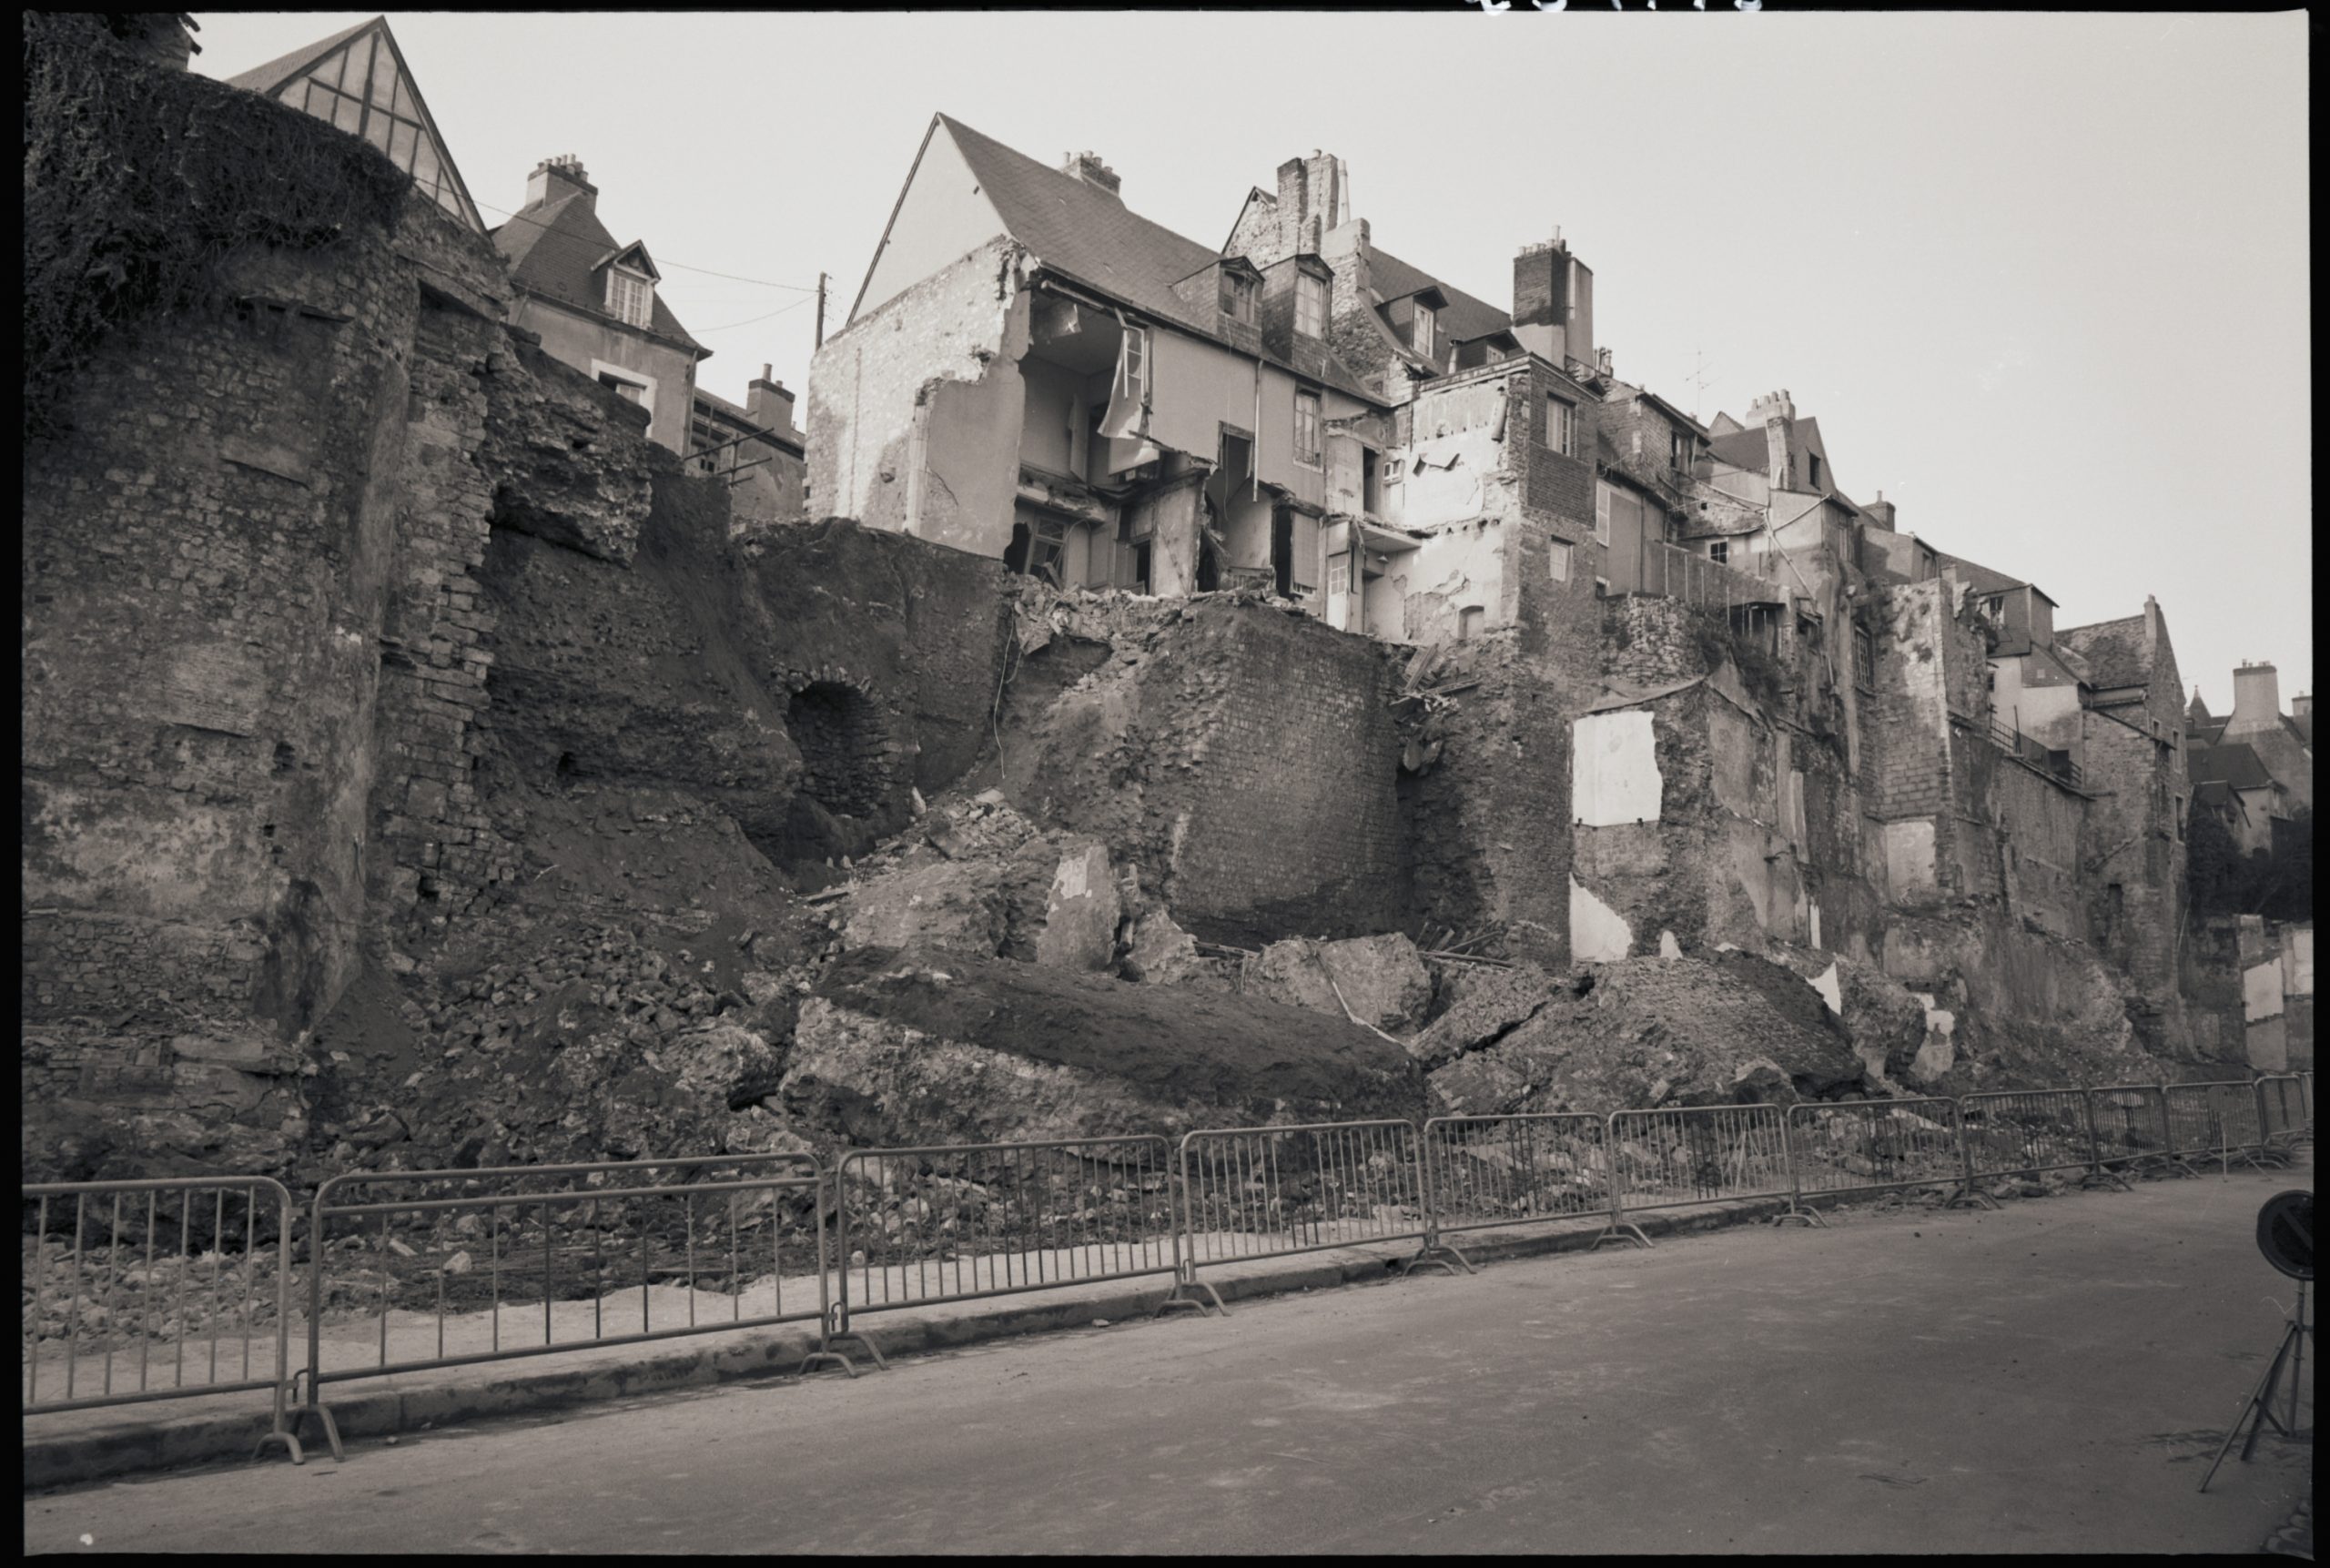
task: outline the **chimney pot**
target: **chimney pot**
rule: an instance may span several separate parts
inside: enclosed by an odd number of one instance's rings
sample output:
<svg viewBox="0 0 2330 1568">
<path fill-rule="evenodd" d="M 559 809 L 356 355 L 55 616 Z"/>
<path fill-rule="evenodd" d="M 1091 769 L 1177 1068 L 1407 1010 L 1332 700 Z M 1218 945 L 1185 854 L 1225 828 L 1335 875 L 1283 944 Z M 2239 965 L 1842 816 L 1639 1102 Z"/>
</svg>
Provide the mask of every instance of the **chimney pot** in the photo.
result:
<svg viewBox="0 0 2330 1568">
<path fill-rule="evenodd" d="M 1112 195 L 1119 195 L 1120 179 L 1116 172 L 1108 167 L 1098 154 L 1088 150 L 1069 154 L 1062 167 L 1062 171 L 1082 182 L 1104 190 Z"/>
</svg>

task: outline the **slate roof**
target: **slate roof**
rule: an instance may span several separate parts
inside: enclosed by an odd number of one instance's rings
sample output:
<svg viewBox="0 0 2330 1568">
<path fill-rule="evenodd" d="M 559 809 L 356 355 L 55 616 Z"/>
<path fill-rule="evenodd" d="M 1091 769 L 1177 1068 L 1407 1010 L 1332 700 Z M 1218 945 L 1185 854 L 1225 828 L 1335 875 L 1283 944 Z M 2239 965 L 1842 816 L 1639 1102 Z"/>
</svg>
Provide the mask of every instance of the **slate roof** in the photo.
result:
<svg viewBox="0 0 2330 1568">
<path fill-rule="evenodd" d="M 599 265 L 623 248 L 595 215 L 591 193 L 576 191 L 552 202 L 527 207 L 490 232 L 496 248 L 509 263 L 512 280 L 523 289 L 611 323 L 623 324 L 604 308 L 604 286 L 593 278 Z M 653 296 L 650 329 L 657 336 L 705 358 L 711 353 L 688 334 L 667 306 L 659 288 Z"/>
<path fill-rule="evenodd" d="M 2189 743 L 2205 745 L 2215 745 L 2221 739 L 2229 721 L 2222 718 L 2210 718 L 2200 722 L 2188 721 L 2186 731 Z"/>
<path fill-rule="evenodd" d="M 228 79 L 228 86 L 264 95 L 271 94 L 334 49 L 385 19 L 379 15 L 301 47 Z"/>
<path fill-rule="evenodd" d="M 2188 756 L 2188 777 L 2196 784 L 2219 783 L 2233 790 L 2269 789 L 2274 786 L 2271 774 L 2254 749 L 2243 742 L 2198 748 Z"/>
<path fill-rule="evenodd" d="M 2028 585 L 2025 580 L 2015 578 L 1963 557 L 1942 551 L 1936 551 L 1937 566 L 1956 567 L 1960 577 L 1970 583 L 1978 593 L 1987 594 L 2005 592 Z"/>
<path fill-rule="evenodd" d="M 1028 157 L 943 114 L 937 115 L 1010 235 L 1048 268 L 1212 341 L 1224 342 L 1214 312 L 1201 310 L 1180 296 L 1173 286 L 1221 260 L 1221 253 L 1130 211 L 1118 196 Z M 1327 385 L 1379 405 L 1383 401 L 1330 354 Z M 1263 355 L 1270 362 L 1292 369 L 1274 356 Z"/>
<path fill-rule="evenodd" d="M 1448 302 L 1438 313 L 1439 323 L 1453 340 L 1469 340 L 1512 328 L 1509 314 L 1370 244 L 1369 254 L 1371 276 L 1376 292 L 1387 302 L 1435 287 Z"/>
<path fill-rule="evenodd" d="M 2098 689 L 2147 686 L 2151 678 L 2151 653 L 2146 642 L 2143 614 L 2056 632 L 2056 642 L 2072 651 L 2091 671 L 2091 683 Z"/>
</svg>

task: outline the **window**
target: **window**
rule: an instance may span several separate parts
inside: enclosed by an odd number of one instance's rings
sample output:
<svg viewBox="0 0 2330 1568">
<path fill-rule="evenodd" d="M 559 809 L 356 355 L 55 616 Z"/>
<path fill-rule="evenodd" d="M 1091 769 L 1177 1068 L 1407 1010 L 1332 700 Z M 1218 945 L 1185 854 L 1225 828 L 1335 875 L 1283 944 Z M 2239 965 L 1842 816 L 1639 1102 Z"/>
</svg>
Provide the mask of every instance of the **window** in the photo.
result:
<svg viewBox="0 0 2330 1568">
<path fill-rule="evenodd" d="M 1594 536 L 1597 542 L 1607 544 L 1610 539 L 1610 519 L 1612 504 L 1611 486 L 1597 482 L 1596 492 L 1596 511 Z"/>
<path fill-rule="evenodd" d="M 1309 466 L 1318 466 L 1322 460 L 1322 410 L 1321 394 L 1300 390 L 1296 396 L 1294 420 L 1294 451 L 1297 461 Z"/>
<path fill-rule="evenodd" d="M 1867 628 L 1856 626 L 1853 632 L 1856 683 L 1865 688 L 1874 689 L 1877 683 L 1877 665 L 1873 633 Z"/>
<path fill-rule="evenodd" d="M 1240 272 L 1225 270 L 1221 275 L 1220 306 L 1221 312 L 1240 321 L 1252 323 L 1255 314 L 1255 285 L 1253 279 Z"/>
<path fill-rule="evenodd" d="M 1127 330 L 1122 362 L 1125 390 L 1132 400 L 1146 403 L 1150 390 L 1149 334 L 1146 329 L 1133 328 Z"/>
<path fill-rule="evenodd" d="M 1728 563 L 1728 541 L 1717 541 L 1708 546 L 1708 560 L 1719 563 Z"/>
<path fill-rule="evenodd" d="M 1565 582 L 1570 580 L 1572 565 L 1571 555 L 1572 547 L 1566 542 L 1555 541 L 1551 542 L 1549 549 L 1549 564 L 1551 580 L 1557 582 Z"/>
<path fill-rule="evenodd" d="M 1673 430 L 1670 433 L 1670 462 L 1677 470 L 1687 472 L 1691 468 L 1694 455 L 1692 437 L 1683 430 Z"/>
<path fill-rule="evenodd" d="M 1419 299 L 1414 302 L 1411 337 L 1412 346 L 1419 352 L 1429 356 L 1435 352 L 1436 317 L 1433 309 Z"/>
<path fill-rule="evenodd" d="M 621 268 L 613 268 L 609 270 L 606 303 L 609 312 L 625 323 L 643 328 L 650 326 L 652 319 L 653 283 L 645 277 Z"/>
<path fill-rule="evenodd" d="M 1549 394 L 1547 400 L 1545 445 L 1552 450 L 1566 455 L 1574 455 L 1575 410 L 1567 401 Z"/>
<path fill-rule="evenodd" d="M 1328 284 L 1326 280 L 1308 272 L 1300 272 L 1297 277 L 1295 329 L 1298 334 L 1321 339 L 1325 336 L 1328 313 Z"/>
<path fill-rule="evenodd" d="M 657 383 L 654 378 L 644 376 L 623 366 L 594 358 L 591 361 L 591 373 L 599 383 L 653 413 L 655 410 Z"/>
<path fill-rule="evenodd" d="M 1816 453 L 1807 452 L 1809 488 L 1817 491 L 1821 488 L 1821 463 L 1819 456 Z"/>
</svg>

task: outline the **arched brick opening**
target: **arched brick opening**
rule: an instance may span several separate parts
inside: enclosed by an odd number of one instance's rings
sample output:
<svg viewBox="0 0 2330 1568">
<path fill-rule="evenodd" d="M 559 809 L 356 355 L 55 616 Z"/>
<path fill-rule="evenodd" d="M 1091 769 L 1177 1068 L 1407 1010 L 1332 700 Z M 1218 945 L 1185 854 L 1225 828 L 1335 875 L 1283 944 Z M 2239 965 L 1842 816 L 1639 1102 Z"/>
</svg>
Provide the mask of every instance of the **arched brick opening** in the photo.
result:
<svg viewBox="0 0 2330 1568">
<path fill-rule="evenodd" d="M 803 771 L 787 823 L 785 857 L 796 864 L 861 853 L 893 825 L 894 805 L 901 791 L 888 720 L 880 704 L 865 692 L 843 682 L 817 679 L 794 692 L 786 710 L 786 729 L 801 758 Z"/>
</svg>

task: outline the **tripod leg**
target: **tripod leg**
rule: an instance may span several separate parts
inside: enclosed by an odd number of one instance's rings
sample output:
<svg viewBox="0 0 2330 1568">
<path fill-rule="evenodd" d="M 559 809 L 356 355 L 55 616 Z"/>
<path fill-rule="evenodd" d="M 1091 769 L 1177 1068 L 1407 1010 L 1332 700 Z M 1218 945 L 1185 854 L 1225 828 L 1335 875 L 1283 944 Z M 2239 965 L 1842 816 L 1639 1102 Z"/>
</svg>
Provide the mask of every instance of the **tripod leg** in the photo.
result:
<svg viewBox="0 0 2330 1568">
<path fill-rule="evenodd" d="M 2272 1420 L 2277 1427 L 2281 1424 L 2270 1412 L 2271 1391 L 2274 1389 L 2290 1347 L 2290 1334 L 2295 1330 L 2293 1324 L 2284 1337 L 2264 1378 L 2244 1406 L 2198 1489 L 2203 1492 L 2244 1426 L 2252 1424 L 2252 1417 L 2260 1418 L 2253 1427 L 2242 1457 L 2245 1462 L 2250 1458 L 2264 1421 Z"/>
</svg>

